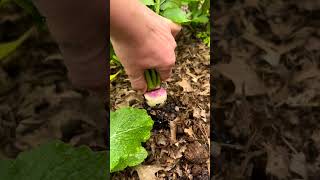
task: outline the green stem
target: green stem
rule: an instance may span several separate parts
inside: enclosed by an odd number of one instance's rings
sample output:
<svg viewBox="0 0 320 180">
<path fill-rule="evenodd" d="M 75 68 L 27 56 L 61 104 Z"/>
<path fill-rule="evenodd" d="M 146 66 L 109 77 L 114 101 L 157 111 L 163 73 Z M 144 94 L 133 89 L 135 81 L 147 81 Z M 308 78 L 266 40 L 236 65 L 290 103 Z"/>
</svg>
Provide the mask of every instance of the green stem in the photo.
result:
<svg viewBox="0 0 320 180">
<path fill-rule="evenodd" d="M 160 12 L 160 0 L 156 0 L 156 4 L 155 7 L 156 9 L 155 10 L 158 15 Z"/>
<path fill-rule="evenodd" d="M 152 90 L 154 87 L 150 74 L 148 70 L 145 70 L 144 75 L 145 73 L 145 78 L 147 82 L 147 85 L 148 91 Z"/>
<path fill-rule="evenodd" d="M 150 71 L 151 77 L 154 87 L 158 86 L 157 85 L 157 75 L 156 70 L 152 69 Z"/>
<path fill-rule="evenodd" d="M 160 74 L 154 69 L 147 69 L 149 70 L 145 70 L 144 75 L 145 73 L 145 78 L 147 82 L 147 85 L 148 91 L 152 91 L 152 90 L 160 88 L 161 82 L 160 78 Z"/>
</svg>

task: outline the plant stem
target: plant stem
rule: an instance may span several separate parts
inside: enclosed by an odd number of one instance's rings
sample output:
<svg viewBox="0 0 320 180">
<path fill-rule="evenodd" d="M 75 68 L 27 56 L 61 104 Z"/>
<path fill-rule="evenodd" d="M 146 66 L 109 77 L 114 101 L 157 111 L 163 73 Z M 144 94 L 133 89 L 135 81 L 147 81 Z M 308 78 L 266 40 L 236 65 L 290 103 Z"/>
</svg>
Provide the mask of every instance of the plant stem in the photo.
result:
<svg viewBox="0 0 320 180">
<path fill-rule="evenodd" d="M 145 73 L 145 79 L 146 77 L 148 91 L 152 90 L 154 87 L 150 74 L 148 70 L 145 70 L 144 75 Z"/>
<path fill-rule="evenodd" d="M 155 10 L 158 15 L 160 12 L 160 0 L 156 0 L 156 4 L 155 7 L 156 9 Z"/>
<path fill-rule="evenodd" d="M 145 78 L 147 82 L 147 85 L 148 91 L 152 91 L 152 90 L 160 88 L 161 83 L 160 74 L 154 69 L 147 69 L 146 71 L 145 69 L 144 75 L 145 73 Z"/>
<path fill-rule="evenodd" d="M 150 71 L 151 77 L 154 87 L 158 86 L 157 85 L 157 77 L 156 70 L 152 69 Z"/>
</svg>

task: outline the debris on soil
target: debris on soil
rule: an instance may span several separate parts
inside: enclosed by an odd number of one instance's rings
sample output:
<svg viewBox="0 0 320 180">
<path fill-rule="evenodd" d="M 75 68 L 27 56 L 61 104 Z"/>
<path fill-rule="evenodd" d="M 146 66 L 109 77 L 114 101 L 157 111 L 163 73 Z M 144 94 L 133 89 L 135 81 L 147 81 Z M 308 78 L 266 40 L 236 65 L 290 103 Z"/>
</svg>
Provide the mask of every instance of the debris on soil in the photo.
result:
<svg viewBox="0 0 320 180">
<path fill-rule="evenodd" d="M 267 1 L 261 0 L 234 0 L 232 1 L 217 1 L 212 8 L 213 14 L 213 40 L 212 44 L 214 51 L 211 55 L 213 60 L 211 67 L 213 76 L 211 86 L 214 98 L 211 104 L 215 121 L 213 128 L 212 149 L 214 168 L 214 176 L 215 180 L 234 179 L 320 179 L 319 161 L 320 157 L 319 135 L 320 123 L 320 54 L 319 47 L 320 43 L 319 24 L 320 1 L 276 0 Z"/>
</svg>

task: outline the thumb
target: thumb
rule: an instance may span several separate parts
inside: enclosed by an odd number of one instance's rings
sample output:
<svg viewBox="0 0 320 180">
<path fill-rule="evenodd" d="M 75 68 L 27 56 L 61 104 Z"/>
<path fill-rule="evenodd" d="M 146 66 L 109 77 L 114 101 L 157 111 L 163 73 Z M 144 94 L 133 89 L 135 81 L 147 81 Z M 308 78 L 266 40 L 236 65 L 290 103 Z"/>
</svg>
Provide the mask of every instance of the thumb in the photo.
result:
<svg viewBox="0 0 320 180">
<path fill-rule="evenodd" d="M 182 27 L 179 25 L 166 18 L 163 17 L 164 20 L 168 23 L 171 30 L 171 33 L 175 38 L 180 31 L 181 31 Z"/>
<path fill-rule="evenodd" d="M 175 38 L 180 31 L 181 31 L 182 27 L 179 25 L 171 21 L 169 24 L 171 31 L 172 34 Z"/>
<path fill-rule="evenodd" d="M 129 75 L 129 79 L 131 83 L 132 88 L 135 90 L 140 92 L 141 93 L 145 93 L 147 89 L 147 86 L 146 81 L 144 77 L 144 73 L 143 71 L 139 72 L 141 71 L 137 72 L 133 75 Z"/>
</svg>

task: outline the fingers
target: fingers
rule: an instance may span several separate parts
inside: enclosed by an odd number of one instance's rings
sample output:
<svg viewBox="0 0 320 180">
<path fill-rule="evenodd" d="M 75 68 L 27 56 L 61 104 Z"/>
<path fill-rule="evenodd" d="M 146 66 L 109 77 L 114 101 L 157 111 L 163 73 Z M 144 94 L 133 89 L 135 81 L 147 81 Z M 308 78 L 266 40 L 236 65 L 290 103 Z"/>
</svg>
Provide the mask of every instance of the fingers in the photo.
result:
<svg viewBox="0 0 320 180">
<path fill-rule="evenodd" d="M 175 38 L 180 31 L 181 31 L 182 27 L 179 25 L 172 22 L 169 23 L 169 24 L 171 31 L 172 34 Z"/>
<path fill-rule="evenodd" d="M 145 93 L 147 89 L 147 86 L 146 81 L 144 77 L 144 72 L 142 71 L 143 72 L 138 71 L 140 72 L 135 72 L 137 73 L 133 75 L 129 75 L 129 79 L 131 83 L 132 88 L 137 91 L 141 93 Z"/>
<path fill-rule="evenodd" d="M 176 37 L 179 32 L 181 31 L 182 27 L 179 25 L 166 18 L 163 17 L 163 18 L 169 25 L 171 32 L 171 34 L 174 36 L 172 37 Z"/>
</svg>

